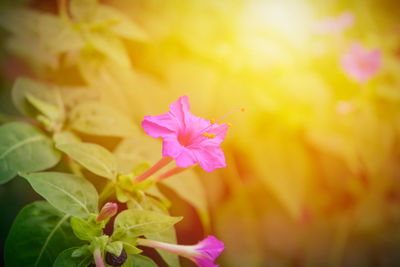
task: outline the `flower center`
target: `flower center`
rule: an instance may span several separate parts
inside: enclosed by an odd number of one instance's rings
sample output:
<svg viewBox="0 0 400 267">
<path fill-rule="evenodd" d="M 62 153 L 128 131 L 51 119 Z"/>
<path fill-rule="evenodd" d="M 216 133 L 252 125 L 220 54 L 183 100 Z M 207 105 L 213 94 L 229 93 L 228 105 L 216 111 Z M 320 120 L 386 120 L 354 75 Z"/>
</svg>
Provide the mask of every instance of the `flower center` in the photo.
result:
<svg viewBox="0 0 400 267">
<path fill-rule="evenodd" d="M 192 137 L 191 133 L 187 133 L 183 132 L 184 133 L 179 133 L 178 136 L 178 141 L 181 145 L 185 147 L 190 145 L 191 144 L 190 140 L 191 142 L 191 137 Z"/>
</svg>

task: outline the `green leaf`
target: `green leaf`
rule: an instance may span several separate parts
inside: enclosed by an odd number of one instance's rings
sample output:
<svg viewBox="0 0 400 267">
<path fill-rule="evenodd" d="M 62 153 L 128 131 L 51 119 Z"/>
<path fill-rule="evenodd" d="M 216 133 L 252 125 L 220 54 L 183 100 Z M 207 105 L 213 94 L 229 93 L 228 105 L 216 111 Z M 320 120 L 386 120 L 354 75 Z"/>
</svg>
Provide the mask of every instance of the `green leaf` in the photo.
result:
<svg viewBox="0 0 400 267">
<path fill-rule="evenodd" d="M 205 228 L 209 228 L 209 216 L 207 206 L 207 200 L 205 191 L 204 187 L 199 178 L 197 174 L 194 170 L 189 169 L 182 172 L 173 176 L 163 180 L 162 183 L 167 186 L 172 190 L 179 196 L 190 204 L 196 209 Z"/>
<path fill-rule="evenodd" d="M 5 266 L 29 267 L 52 266 L 54 261 L 59 253 L 70 247 L 82 245 L 82 241 L 76 238 L 72 232 L 68 220 L 69 216 L 60 212 L 44 201 L 39 201 L 31 204 L 22 209 L 15 220 L 12 226 L 5 245 Z"/>
<path fill-rule="evenodd" d="M 71 127 L 75 130 L 88 134 L 104 136 L 113 136 L 122 137 L 131 136 L 138 132 L 136 127 L 128 117 L 111 107 L 98 102 L 86 102 L 77 106 L 72 110 L 70 115 Z"/>
<path fill-rule="evenodd" d="M 93 19 L 94 23 L 100 24 L 101 23 L 106 26 L 107 26 L 110 31 L 119 36 L 124 38 L 136 41 L 148 41 L 148 37 L 147 34 L 126 15 L 118 10 L 114 8 L 108 6 L 100 5 Z"/>
<path fill-rule="evenodd" d="M 112 242 L 108 244 L 107 243 L 105 250 L 110 253 L 117 256 L 120 256 L 123 248 L 123 243 L 120 241 L 114 241 L 116 242 Z"/>
<path fill-rule="evenodd" d="M 132 267 L 157 267 L 158 265 L 151 259 L 145 256 L 141 255 L 130 255 L 130 257 L 132 261 L 133 264 L 129 266 Z"/>
<path fill-rule="evenodd" d="M 0 184 L 7 182 L 19 172 L 26 172 L 39 171 L 53 167 L 60 159 L 61 154 L 54 147 L 51 139 L 45 135 L 39 130 L 29 124 L 18 122 L 12 122 L 0 126 Z"/>
<path fill-rule="evenodd" d="M 58 209 L 73 216 L 81 218 L 87 218 L 90 213 L 97 213 L 98 197 L 96 189 L 90 182 L 83 178 L 71 174 L 55 172 L 36 172 L 38 173 L 25 174 L 21 174 L 22 177 L 26 178 L 36 192 L 46 199 L 51 204 Z"/>
<path fill-rule="evenodd" d="M 70 248 L 65 250 L 59 254 L 54 263 L 52 266 L 55 267 L 86 267 L 91 263 L 94 261 L 92 255 L 88 253 L 87 254 L 80 257 L 72 257 L 73 252 L 77 250 L 78 248 L 74 247 L 76 248 Z"/>
<path fill-rule="evenodd" d="M 141 210 L 125 210 L 118 215 L 115 220 L 114 224 L 116 229 L 120 227 L 125 229 L 128 235 L 132 237 L 140 236 L 146 234 L 159 232 L 164 230 L 172 226 L 183 218 L 179 217 L 173 217 L 158 213 L 149 211 Z"/>
<path fill-rule="evenodd" d="M 105 178 L 114 179 L 116 175 L 116 161 L 113 154 L 106 149 L 99 145 L 90 143 L 76 142 L 71 143 L 66 143 L 55 146 L 80 164 L 86 168 L 90 171 L 100 176 Z"/>
<path fill-rule="evenodd" d="M 89 241 L 93 240 L 96 236 L 101 236 L 102 234 L 102 228 L 97 225 L 94 223 L 90 223 L 80 218 L 74 217 L 72 217 L 70 222 L 74 233 L 79 239 Z"/>
<path fill-rule="evenodd" d="M 31 117 L 36 117 L 39 112 L 51 119 L 59 121 L 63 120 L 64 114 L 64 109 L 60 93 L 58 89 L 53 86 L 36 81 L 28 78 L 23 77 L 17 79 L 14 84 L 12 90 L 12 99 L 14 104 L 19 112 L 24 115 Z"/>
</svg>

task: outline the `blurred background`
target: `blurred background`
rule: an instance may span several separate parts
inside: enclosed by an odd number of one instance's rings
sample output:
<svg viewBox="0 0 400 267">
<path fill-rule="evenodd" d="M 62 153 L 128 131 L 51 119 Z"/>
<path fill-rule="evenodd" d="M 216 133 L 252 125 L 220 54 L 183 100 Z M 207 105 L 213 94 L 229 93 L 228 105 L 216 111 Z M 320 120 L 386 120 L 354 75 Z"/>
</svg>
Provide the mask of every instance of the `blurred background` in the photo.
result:
<svg viewBox="0 0 400 267">
<path fill-rule="evenodd" d="M 145 115 L 154 115 L 166 112 L 169 104 L 182 95 L 189 95 L 192 113 L 205 118 L 218 118 L 240 105 L 247 109 L 244 113 L 236 112 L 224 120 L 233 124 L 223 144 L 228 167 L 209 173 L 196 169 L 205 188 L 212 227 L 206 231 L 202 229 L 200 219 L 192 207 L 165 189 L 165 193 L 172 196 L 172 214 L 185 216 L 185 221 L 177 226 L 179 243 L 195 243 L 208 231 L 225 242 L 226 248 L 219 260 L 220 266 L 312 267 L 357 266 L 400 266 L 400 5 L 397 1 L 357 0 L 351 1 L 206 0 L 109 0 L 100 2 L 118 9 L 139 26 L 148 37 L 144 40 L 122 39 L 123 53 L 129 57 L 127 62 L 105 44 L 102 54 L 81 53 L 80 58 L 85 64 L 67 64 L 74 55 L 63 55 L 55 61 L 45 52 L 38 49 L 41 39 L 37 36 L 37 43 L 26 43 L 21 49 L 21 43 L 10 42 L 10 33 L 4 30 L 1 35 L 1 53 L 0 116 L 17 114 L 11 102 L 10 90 L 17 75 L 26 75 L 57 84 L 71 86 L 91 86 L 99 92 L 100 98 L 130 116 L 138 125 Z M 16 215 L 23 206 L 38 197 L 22 179 L 15 179 L 0 187 L 0 238 L 2 245 Z M 380 49 L 381 63 L 379 70 L 364 84 L 352 79 L 340 63 L 340 59 L 354 41 L 370 50 Z M 57 1 L 43 0 L 3 1 L 0 6 L 4 11 L 11 5 L 27 5 L 42 12 L 57 14 Z M 351 14 L 354 21 L 342 29 L 333 30 L 327 26 L 342 14 Z M 112 150 L 116 149 L 121 139 L 106 138 L 94 140 Z M 104 63 L 103 56 L 111 50 L 111 60 Z M 23 15 L 11 19 L 24 21 Z M 82 94 L 83 99 L 92 97 Z"/>
</svg>

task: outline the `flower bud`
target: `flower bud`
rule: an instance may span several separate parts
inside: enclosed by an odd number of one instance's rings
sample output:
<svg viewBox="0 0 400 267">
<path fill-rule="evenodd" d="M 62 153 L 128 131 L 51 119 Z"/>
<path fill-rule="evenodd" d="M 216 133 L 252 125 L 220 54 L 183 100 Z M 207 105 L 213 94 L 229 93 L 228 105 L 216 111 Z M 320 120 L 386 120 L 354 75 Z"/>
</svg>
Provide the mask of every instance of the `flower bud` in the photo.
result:
<svg viewBox="0 0 400 267">
<path fill-rule="evenodd" d="M 116 203 L 108 202 L 102 208 L 99 214 L 96 219 L 96 222 L 100 222 L 106 220 L 110 218 L 116 214 L 118 210 L 118 206 Z"/>
</svg>

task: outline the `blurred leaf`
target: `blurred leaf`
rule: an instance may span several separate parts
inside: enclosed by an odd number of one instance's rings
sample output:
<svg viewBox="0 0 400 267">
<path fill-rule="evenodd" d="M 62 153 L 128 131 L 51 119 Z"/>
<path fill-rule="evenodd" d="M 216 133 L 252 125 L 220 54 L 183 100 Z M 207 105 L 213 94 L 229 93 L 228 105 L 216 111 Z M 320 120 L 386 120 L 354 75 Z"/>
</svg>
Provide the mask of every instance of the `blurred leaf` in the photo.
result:
<svg viewBox="0 0 400 267">
<path fill-rule="evenodd" d="M 70 248 L 63 251 L 59 254 L 54 263 L 52 266 L 55 267 L 73 267 L 71 266 L 78 267 L 86 267 L 91 263 L 94 261 L 93 256 L 89 253 L 83 256 L 78 257 L 74 257 L 72 256 L 73 252 L 77 250 L 76 246 L 75 248 Z"/>
<path fill-rule="evenodd" d="M 68 221 L 69 215 L 60 212 L 44 201 L 39 201 L 31 204 L 22 209 L 15 220 L 8 236 L 5 247 L 5 266 L 12 266 L 26 267 L 31 266 L 52 266 L 58 254 L 67 248 L 81 245 L 81 241 L 76 238 L 72 232 L 71 228 Z"/>
<path fill-rule="evenodd" d="M 39 171 L 53 167 L 60 159 L 60 154 L 54 147 L 50 138 L 49 138 L 40 131 L 31 125 L 19 122 L 12 122 L 0 126 L 0 184 L 6 182 L 15 176 L 19 172 L 26 172 Z"/>
<path fill-rule="evenodd" d="M 115 220 L 115 228 L 124 228 L 127 232 L 128 236 L 137 237 L 146 234 L 159 232 L 164 230 L 178 222 L 183 218 L 179 217 L 172 217 L 158 213 L 142 210 L 125 210 L 118 215 Z"/>
<path fill-rule="evenodd" d="M 126 15 L 118 10 L 109 6 L 101 5 L 98 9 L 93 19 L 93 23 L 104 23 L 104 25 L 108 26 L 110 31 L 119 36 L 128 39 L 136 41 L 136 40 L 140 41 L 144 41 L 148 40 L 147 34 Z"/>
<path fill-rule="evenodd" d="M 116 175 L 116 162 L 113 154 L 106 149 L 99 145 L 90 143 L 76 142 L 71 143 L 66 143 L 55 146 L 80 164 L 86 168 L 90 171 L 102 177 L 110 179 L 114 179 Z"/>
<path fill-rule="evenodd" d="M 106 32 L 91 32 L 87 33 L 87 37 L 89 44 L 102 53 L 123 67 L 128 68 L 131 66 L 129 55 L 122 41 L 117 37 L 113 35 Z"/>
<path fill-rule="evenodd" d="M 21 114 L 32 117 L 36 116 L 38 111 L 52 119 L 62 120 L 64 116 L 64 109 L 62 101 L 58 89 L 51 86 L 28 78 L 23 77 L 17 79 L 14 84 L 12 90 L 12 99 L 15 106 Z"/>
<path fill-rule="evenodd" d="M 61 211 L 65 212 L 79 218 L 87 218 L 90 213 L 97 213 L 98 197 L 97 192 L 94 186 L 90 182 L 83 178 L 71 174 L 55 172 L 37 172 L 39 173 L 21 174 L 31 185 L 35 191 L 45 198 L 48 202 Z"/>
<path fill-rule="evenodd" d="M 37 29 L 38 22 L 40 18 L 41 14 L 40 12 L 30 9 L 24 8 L 10 8 L 1 10 L 0 11 L 0 26 L 10 32 L 16 35 L 22 36 L 27 35 L 32 35 Z"/>
<path fill-rule="evenodd" d="M 79 21 L 86 20 L 90 19 L 96 11 L 96 10 L 98 6 L 98 1 L 96 0 L 71 0 L 69 3 L 69 8 L 73 18 Z"/>
<path fill-rule="evenodd" d="M 98 102 L 86 102 L 77 106 L 71 111 L 70 118 L 71 128 L 78 131 L 88 134 L 106 136 L 115 136 L 120 137 L 131 136 L 138 132 L 136 127 L 128 117 L 113 108 Z"/>
<path fill-rule="evenodd" d="M 56 133 L 53 135 L 53 139 L 55 143 L 56 146 L 64 144 L 78 142 L 79 144 L 80 140 L 78 136 L 77 136 L 73 133 L 69 131 L 61 131 L 63 132 Z"/>
<path fill-rule="evenodd" d="M 43 47 L 51 54 L 57 55 L 64 52 L 69 52 L 81 49 L 86 45 L 80 33 L 73 28 L 70 23 L 61 19 L 61 17 L 57 15 L 46 14 L 42 14 L 38 20 L 38 24 L 37 29 L 39 37 L 37 38 L 43 43 Z"/>
<path fill-rule="evenodd" d="M 133 136 L 125 139 L 121 141 L 114 151 L 118 164 L 118 168 L 120 172 L 125 173 L 131 172 L 137 165 L 145 161 L 153 164 L 157 162 L 160 158 L 160 154 L 162 147 L 161 142 L 157 140 L 139 132 Z"/>
</svg>

